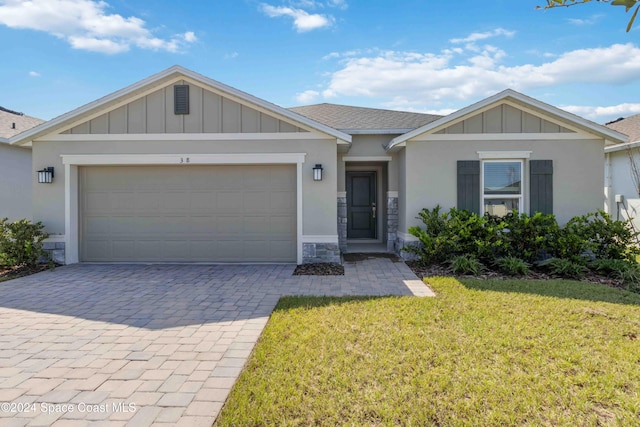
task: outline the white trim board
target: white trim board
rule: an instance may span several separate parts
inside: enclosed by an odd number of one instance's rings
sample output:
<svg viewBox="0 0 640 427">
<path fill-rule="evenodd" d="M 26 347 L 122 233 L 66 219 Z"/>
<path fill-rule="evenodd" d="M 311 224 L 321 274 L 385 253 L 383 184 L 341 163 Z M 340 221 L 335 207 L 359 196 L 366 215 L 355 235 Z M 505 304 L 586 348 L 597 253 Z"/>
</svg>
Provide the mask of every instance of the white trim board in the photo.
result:
<svg viewBox="0 0 640 427">
<path fill-rule="evenodd" d="M 61 155 L 65 169 L 65 264 L 79 263 L 79 214 L 78 203 L 79 197 L 78 166 L 97 165 L 183 165 L 187 167 L 191 165 L 258 164 L 296 164 L 297 196 L 297 222 L 296 226 L 297 234 L 297 263 L 302 264 L 303 249 L 303 215 L 302 166 L 306 157 L 305 153 L 233 153 L 229 154 L 164 154 L 110 155 Z"/>
<path fill-rule="evenodd" d="M 235 153 L 213 154 L 193 154 L 185 153 L 183 154 L 110 154 L 88 155 L 61 155 L 63 164 L 76 165 L 178 165 L 201 164 L 280 164 L 304 163 L 306 155 L 306 153 Z"/>
<path fill-rule="evenodd" d="M 337 235 L 302 235 L 302 243 L 325 243 L 334 244 L 338 245 L 339 240 Z"/>
<path fill-rule="evenodd" d="M 174 133 L 152 134 L 65 134 L 49 135 L 36 139 L 36 141 L 104 142 L 119 141 L 222 141 L 255 140 L 311 140 L 328 139 L 333 140 L 333 138 L 314 132 L 284 132 L 280 133 Z"/>
<path fill-rule="evenodd" d="M 583 133 L 493 133 L 486 133 L 484 134 L 429 134 L 416 137 L 410 140 L 414 142 L 429 141 L 525 141 L 542 140 L 546 141 L 551 140 L 570 140 L 601 139 L 594 135 Z"/>
<path fill-rule="evenodd" d="M 371 162 L 376 161 L 387 162 L 392 160 L 392 156 L 343 156 L 341 161 L 348 162 Z"/>
<path fill-rule="evenodd" d="M 397 232 L 396 235 L 406 242 L 419 242 L 419 239 L 416 237 L 410 234 L 403 232 Z"/>
<path fill-rule="evenodd" d="M 479 159 L 526 159 L 530 158 L 531 151 L 477 151 Z"/>
</svg>

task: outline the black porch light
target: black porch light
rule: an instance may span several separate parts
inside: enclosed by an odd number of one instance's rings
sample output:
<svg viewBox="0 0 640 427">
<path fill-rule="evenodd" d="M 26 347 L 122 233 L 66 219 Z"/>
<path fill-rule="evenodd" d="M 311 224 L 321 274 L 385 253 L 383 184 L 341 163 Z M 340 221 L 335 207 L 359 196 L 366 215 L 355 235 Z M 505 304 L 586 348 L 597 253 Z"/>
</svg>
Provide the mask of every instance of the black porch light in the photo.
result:
<svg viewBox="0 0 640 427">
<path fill-rule="evenodd" d="M 45 183 L 49 184 L 52 183 L 54 175 L 54 167 L 46 167 L 43 169 L 38 171 L 38 183 Z"/>
<path fill-rule="evenodd" d="M 313 177 L 314 181 L 320 181 L 322 180 L 323 168 L 321 164 L 316 164 L 314 168 L 313 169 Z"/>
</svg>

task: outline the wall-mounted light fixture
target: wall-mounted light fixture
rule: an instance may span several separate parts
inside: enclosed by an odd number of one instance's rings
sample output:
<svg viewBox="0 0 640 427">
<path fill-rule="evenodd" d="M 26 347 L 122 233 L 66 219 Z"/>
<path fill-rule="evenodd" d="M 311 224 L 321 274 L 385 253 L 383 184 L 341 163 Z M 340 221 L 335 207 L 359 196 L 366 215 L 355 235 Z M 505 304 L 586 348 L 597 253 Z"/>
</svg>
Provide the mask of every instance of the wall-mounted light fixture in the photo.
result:
<svg viewBox="0 0 640 427">
<path fill-rule="evenodd" d="M 321 181 L 322 179 L 323 169 L 321 164 L 316 164 L 314 168 L 313 169 L 313 177 L 314 181 Z"/>
<path fill-rule="evenodd" d="M 38 170 L 38 183 L 45 183 L 49 184 L 52 183 L 54 175 L 54 167 L 46 167 L 42 170 Z"/>
</svg>

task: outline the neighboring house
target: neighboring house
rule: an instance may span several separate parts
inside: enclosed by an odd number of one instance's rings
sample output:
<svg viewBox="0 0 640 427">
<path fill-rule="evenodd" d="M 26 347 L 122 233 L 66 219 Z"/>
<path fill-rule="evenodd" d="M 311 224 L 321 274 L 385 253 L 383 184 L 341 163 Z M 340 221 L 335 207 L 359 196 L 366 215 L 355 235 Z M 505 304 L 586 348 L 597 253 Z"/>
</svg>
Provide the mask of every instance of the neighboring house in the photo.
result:
<svg viewBox="0 0 640 427">
<path fill-rule="evenodd" d="M 287 110 L 186 69 L 176 66 L 61 116 L 10 140 L 13 145 L 33 145 L 33 181 L 37 170 L 53 166 L 55 174 L 52 184 L 34 184 L 34 215 L 64 248 L 66 262 L 323 262 L 340 260 L 340 253 L 359 243 L 373 244 L 381 250 L 397 251 L 413 238 L 406 233 L 422 208 L 457 206 L 479 212 L 505 213 L 510 210 L 554 212 L 560 221 L 602 207 L 603 146 L 624 141 L 621 134 L 510 90 L 507 90 L 445 117 L 325 104 Z"/>
<path fill-rule="evenodd" d="M 4 108 L 0 106 L 0 219 L 8 217 L 12 221 L 20 219 L 31 219 L 31 203 L 32 184 L 31 161 L 31 151 L 29 147 L 22 147 L 8 144 L 10 138 L 43 122 L 44 121 Z"/>
<path fill-rule="evenodd" d="M 623 143 L 605 147 L 605 211 L 609 212 L 614 219 L 632 219 L 632 223 L 636 230 L 640 232 L 640 183 L 634 177 L 631 158 L 633 158 L 640 174 L 640 114 L 624 118 L 605 124 L 610 128 L 628 136 Z"/>
</svg>

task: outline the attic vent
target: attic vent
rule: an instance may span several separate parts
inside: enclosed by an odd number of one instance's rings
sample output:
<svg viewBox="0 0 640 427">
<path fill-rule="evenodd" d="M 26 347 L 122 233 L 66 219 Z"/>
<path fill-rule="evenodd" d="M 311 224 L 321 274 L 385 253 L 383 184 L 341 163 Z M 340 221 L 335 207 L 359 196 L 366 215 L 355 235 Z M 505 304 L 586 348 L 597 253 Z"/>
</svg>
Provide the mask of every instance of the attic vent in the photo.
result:
<svg viewBox="0 0 640 427">
<path fill-rule="evenodd" d="M 176 115 L 183 114 L 189 114 L 189 85 L 174 85 L 174 112 Z"/>
</svg>

